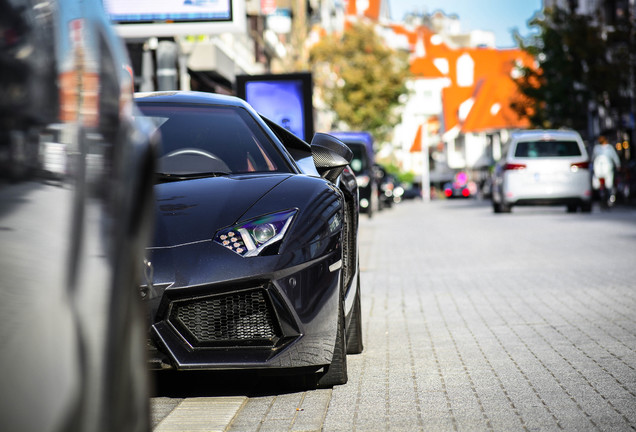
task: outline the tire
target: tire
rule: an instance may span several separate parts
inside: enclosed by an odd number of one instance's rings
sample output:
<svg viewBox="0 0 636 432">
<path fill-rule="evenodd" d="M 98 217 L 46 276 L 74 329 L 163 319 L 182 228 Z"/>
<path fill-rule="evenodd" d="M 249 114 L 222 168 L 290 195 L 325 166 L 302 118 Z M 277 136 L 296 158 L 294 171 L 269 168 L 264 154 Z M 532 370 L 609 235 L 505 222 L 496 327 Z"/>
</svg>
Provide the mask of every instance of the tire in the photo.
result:
<svg viewBox="0 0 636 432">
<path fill-rule="evenodd" d="M 567 213 L 576 213 L 578 208 L 577 205 L 568 205 L 567 208 Z"/>
<path fill-rule="evenodd" d="M 358 288 L 354 302 L 350 324 L 347 330 L 347 354 L 360 354 L 363 350 L 362 326 L 360 291 L 360 278 L 358 273 L 357 283 Z"/>
<path fill-rule="evenodd" d="M 586 202 L 581 205 L 581 212 L 584 213 L 591 213 L 592 209 L 592 203 L 590 202 Z"/>
<path fill-rule="evenodd" d="M 493 209 L 494 213 L 510 213 L 511 211 L 511 206 L 504 203 L 497 203 L 493 202 Z"/>
<path fill-rule="evenodd" d="M 316 385 L 317 388 L 329 388 L 335 385 L 340 385 L 344 384 L 348 381 L 346 356 L 347 350 L 346 344 L 345 325 L 344 311 L 342 294 L 339 299 L 337 332 L 331 365 L 325 366 L 323 373 L 318 378 Z"/>
</svg>

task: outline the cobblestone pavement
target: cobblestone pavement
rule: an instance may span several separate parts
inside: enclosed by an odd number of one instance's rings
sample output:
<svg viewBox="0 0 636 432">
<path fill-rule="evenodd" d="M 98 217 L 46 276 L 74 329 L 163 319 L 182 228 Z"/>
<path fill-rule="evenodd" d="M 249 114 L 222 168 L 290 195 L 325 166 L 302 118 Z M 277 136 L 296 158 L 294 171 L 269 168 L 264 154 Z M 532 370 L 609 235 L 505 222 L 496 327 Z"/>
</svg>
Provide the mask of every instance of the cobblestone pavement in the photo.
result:
<svg viewBox="0 0 636 432">
<path fill-rule="evenodd" d="M 597 430 L 620 431 L 636 430 L 636 210 L 623 208 L 589 214 L 568 214 L 560 208 L 515 208 L 511 214 L 494 215 L 486 202 L 468 201 L 405 202 L 361 222 L 362 303 L 365 350 L 361 355 L 348 356 L 349 383 L 328 390 L 300 391 L 239 398 L 228 416 L 230 420 L 217 430 L 244 431 L 507 431 Z M 155 413 L 163 406 L 169 417 L 179 410 L 178 400 L 153 400 Z M 210 404 L 228 402 L 226 397 L 211 397 Z"/>
</svg>

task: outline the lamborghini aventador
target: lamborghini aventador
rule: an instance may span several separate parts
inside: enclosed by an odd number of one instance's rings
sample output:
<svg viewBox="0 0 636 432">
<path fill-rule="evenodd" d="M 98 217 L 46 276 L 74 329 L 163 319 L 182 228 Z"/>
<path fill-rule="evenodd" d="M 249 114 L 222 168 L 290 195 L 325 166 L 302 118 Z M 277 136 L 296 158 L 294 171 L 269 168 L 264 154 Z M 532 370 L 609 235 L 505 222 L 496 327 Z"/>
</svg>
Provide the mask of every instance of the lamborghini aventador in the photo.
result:
<svg viewBox="0 0 636 432">
<path fill-rule="evenodd" d="M 333 136 L 317 133 L 310 144 L 258 114 L 247 102 L 235 97 L 196 92 L 137 93 L 135 100 L 142 113 L 158 128 L 162 143 L 156 177 L 156 229 L 152 246 L 148 250 L 150 282 L 140 288 L 149 305 L 150 323 L 151 368 L 185 370 L 262 369 L 300 373 L 313 379 L 317 387 L 331 386 L 347 382 L 346 354 L 362 352 L 359 273 L 357 243 L 358 219 L 358 192 L 355 176 L 349 167 L 352 151 Z"/>
</svg>

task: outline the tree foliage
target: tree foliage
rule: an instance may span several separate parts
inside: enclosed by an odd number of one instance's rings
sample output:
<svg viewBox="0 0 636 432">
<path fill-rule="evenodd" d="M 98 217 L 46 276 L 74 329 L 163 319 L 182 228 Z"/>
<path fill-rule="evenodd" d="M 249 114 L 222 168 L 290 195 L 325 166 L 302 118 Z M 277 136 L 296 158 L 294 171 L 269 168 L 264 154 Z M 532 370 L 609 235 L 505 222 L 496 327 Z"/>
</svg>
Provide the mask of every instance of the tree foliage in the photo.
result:
<svg viewBox="0 0 636 432">
<path fill-rule="evenodd" d="M 326 36 L 311 49 L 310 54 L 315 83 L 328 107 L 335 113 L 337 122 L 344 122 L 351 130 L 367 130 L 379 141 L 384 141 L 392 129 L 400 120 L 396 108 L 399 104 L 398 98 L 407 91 L 405 82 L 409 74 L 408 58 L 406 53 L 396 51 L 386 46 L 373 27 L 362 24 L 355 24 L 341 35 Z"/>
<path fill-rule="evenodd" d="M 630 60 L 629 50 L 631 34 L 628 21 L 610 27 L 599 23 L 594 15 L 582 15 L 560 8 L 550 8 L 529 23 L 539 31 L 525 41 L 517 37 L 520 47 L 537 59 L 536 67 L 523 68 L 521 77 L 516 80 L 519 89 L 524 96 L 513 105 L 519 114 L 528 117 L 533 125 L 543 128 L 554 127 L 566 127 L 585 132 L 588 126 L 588 115 L 591 107 L 616 107 L 624 104 L 624 92 L 630 85 Z"/>
</svg>

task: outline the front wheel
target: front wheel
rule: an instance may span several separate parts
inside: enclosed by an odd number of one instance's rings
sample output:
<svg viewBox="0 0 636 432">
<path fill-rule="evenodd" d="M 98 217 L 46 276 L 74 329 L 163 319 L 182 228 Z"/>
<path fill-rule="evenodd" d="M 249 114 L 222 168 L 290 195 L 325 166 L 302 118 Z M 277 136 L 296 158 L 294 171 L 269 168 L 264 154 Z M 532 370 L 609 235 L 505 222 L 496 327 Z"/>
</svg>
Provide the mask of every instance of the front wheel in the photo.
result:
<svg viewBox="0 0 636 432">
<path fill-rule="evenodd" d="M 497 203 L 493 201 L 493 209 L 494 213 L 510 213 L 511 211 L 511 206 L 502 202 L 501 203 Z"/>
<path fill-rule="evenodd" d="M 592 209 L 592 203 L 590 202 L 586 202 L 581 205 L 581 212 L 584 213 L 591 213 Z"/>
</svg>

